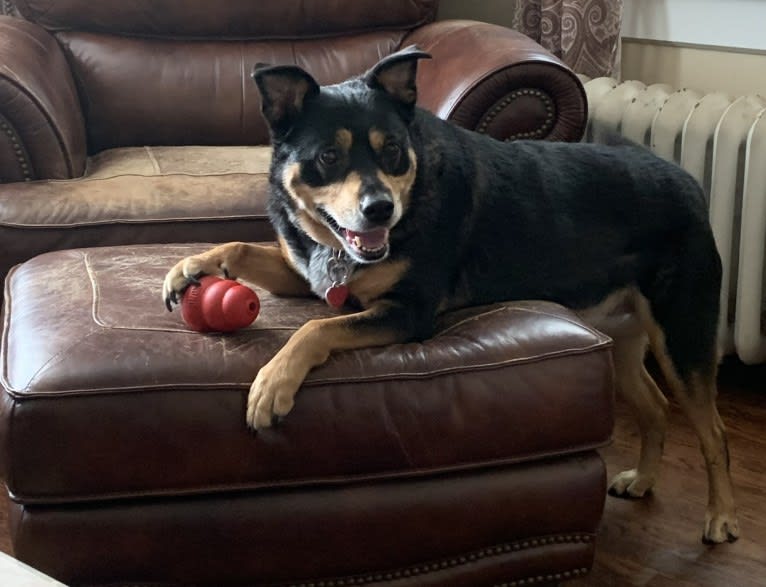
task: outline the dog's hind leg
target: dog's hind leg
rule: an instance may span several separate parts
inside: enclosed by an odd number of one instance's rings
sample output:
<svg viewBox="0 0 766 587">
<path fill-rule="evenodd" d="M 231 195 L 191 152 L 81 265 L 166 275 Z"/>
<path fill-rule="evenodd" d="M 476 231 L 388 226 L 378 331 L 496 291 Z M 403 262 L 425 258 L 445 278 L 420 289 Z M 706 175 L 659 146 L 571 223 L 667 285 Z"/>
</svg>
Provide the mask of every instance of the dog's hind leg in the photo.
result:
<svg viewBox="0 0 766 587">
<path fill-rule="evenodd" d="M 653 296 L 649 300 L 639 296 L 639 314 L 649 335 L 651 348 L 668 384 L 699 439 L 707 470 L 709 494 L 703 541 L 713 543 L 736 540 L 739 532 L 729 468 L 729 459 L 725 428 L 715 403 L 717 393 L 716 384 L 718 353 L 716 335 L 719 299 L 720 269 L 711 239 L 699 237 L 676 250 L 671 268 L 647 291 Z"/>
<path fill-rule="evenodd" d="M 644 366 L 647 341 L 646 334 L 642 332 L 633 336 L 615 337 L 613 351 L 617 391 L 630 406 L 637 417 L 641 438 L 640 458 L 637 468 L 618 473 L 612 480 L 609 489 L 611 496 L 639 498 L 651 490 L 657 478 L 661 460 L 667 419 L 668 402 Z"/>
</svg>

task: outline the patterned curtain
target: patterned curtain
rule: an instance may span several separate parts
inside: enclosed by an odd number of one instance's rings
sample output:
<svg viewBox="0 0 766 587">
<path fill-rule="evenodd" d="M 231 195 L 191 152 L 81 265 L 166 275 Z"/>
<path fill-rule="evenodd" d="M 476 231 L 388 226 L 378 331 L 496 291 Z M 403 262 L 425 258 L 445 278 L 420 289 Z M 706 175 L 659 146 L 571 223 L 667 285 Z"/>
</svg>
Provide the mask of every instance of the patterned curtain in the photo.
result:
<svg viewBox="0 0 766 587">
<path fill-rule="evenodd" d="M 11 0 L 0 0 L 0 14 L 11 16 L 19 17 L 20 15 L 18 11 Z"/>
<path fill-rule="evenodd" d="M 513 18 L 514 28 L 533 38 L 549 51 L 561 59 L 575 71 L 593 77 L 619 75 L 620 28 L 623 4 L 623 0 L 516 0 Z"/>
</svg>

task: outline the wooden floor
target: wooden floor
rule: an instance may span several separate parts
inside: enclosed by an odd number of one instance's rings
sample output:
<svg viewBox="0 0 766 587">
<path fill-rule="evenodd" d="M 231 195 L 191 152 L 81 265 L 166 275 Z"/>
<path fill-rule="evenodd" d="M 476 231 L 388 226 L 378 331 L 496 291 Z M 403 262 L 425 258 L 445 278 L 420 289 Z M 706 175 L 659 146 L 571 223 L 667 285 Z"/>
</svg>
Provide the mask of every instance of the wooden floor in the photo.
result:
<svg viewBox="0 0 766 587">
<path fill-rule="evenodd" d="M 766 584 L 766 366 L 746 367 L 727 363 L 721 370 L 719 408 L 728 428 L 732 473 L 736 492 L 742 537 L 736 543 L 713 546 L 703 545 L 700 540 L 704 517 L 707 487 L 705 471 L 695 435 L 675 405 L 672 410 L 661 479 L 653 495 L 641 501 L 629 501 L 608 497 L 597 545 L 597 554 L 594 569 L 585 579 L 567 584 L 573 587 L 609 586 L 692 587 L 760 587 Z M 602 451 L 610 476 L 635 465 L 638 452 L 638 433 L 633 420 L 619 401 L 614 443 Z M 4 492 L 0 492 L 0 551 L 11 553 L 7 529 L 7 503 Z"/>
<path fill-rule="evenodd" d="M 713 546 L 702 545 L 701 538 L 707 495 L 707 482 L 703 461 L 695 435 L 676 405 L 672 404 L 661 477 L 653 494 L 642 500 L 626 500 L 608 497 L 598 538 L 596 560 L 593 570 L 585 579 L 567 584 L 572 586 L 731 587 L 761 587 L 766 585 L 766 366 L 749 367 L 727 362 L 721 369 L 719 380 L 719 410 L 728 430 L 731 466 L 742 536 L 736 543 Z M 636 465 L 639 443 L 638 429 L 624 405 L 618 401 L 614 443 L 602 451 L 609 477 Z"/>
</svg>

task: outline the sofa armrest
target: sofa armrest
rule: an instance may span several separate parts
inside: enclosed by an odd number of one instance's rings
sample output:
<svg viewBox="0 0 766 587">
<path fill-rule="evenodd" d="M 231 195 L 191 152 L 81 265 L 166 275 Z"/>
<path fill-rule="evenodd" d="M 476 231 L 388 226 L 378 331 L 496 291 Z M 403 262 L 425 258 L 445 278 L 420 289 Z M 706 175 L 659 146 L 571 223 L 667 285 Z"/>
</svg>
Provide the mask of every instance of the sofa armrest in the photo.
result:
<svg viewBox="0 0 766 587">
<path fill-rule="evenodd" d="M 0 16 L 0 183 L 44 179 L 65 179 L 83 175 L 86 159 L 86 143 L 84 123 L 77 92 L 67 61 L 55 39 L 41 27 L 30 22 L 6 16 Z"/>
<path fill-rule="evenodd" d="M 524 138 L 577 141 L 582 137 L 587 120 L 587 101 L 582 84 L 570 69 L 532 40 L 521 33 L 505 27 L 473 21 L 449 20 L 438 22 L 416 29 L 403 40 L 402 46 L 416 44 L 435 58 L 429 61 L 421 61 L 418 74 L 419 105 L 463 127 L 485 133 L 500 140 Z"/>
</svg>

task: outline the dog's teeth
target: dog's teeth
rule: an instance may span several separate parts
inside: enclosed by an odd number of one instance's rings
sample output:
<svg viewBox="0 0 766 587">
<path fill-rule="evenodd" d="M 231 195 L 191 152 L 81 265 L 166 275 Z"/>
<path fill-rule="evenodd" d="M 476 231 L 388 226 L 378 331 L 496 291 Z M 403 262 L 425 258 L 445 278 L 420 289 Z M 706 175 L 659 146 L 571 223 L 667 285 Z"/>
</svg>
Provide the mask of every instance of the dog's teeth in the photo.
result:
<svg viewBox="0 0 766 587">
<path fill-rule="evenodd" d="M 356 236 L 354 240 L 354 243 L 357 248 L 361 249 L 365 248 L 362 246 L 362 242 L 359 236 Z"/>
</svg>

